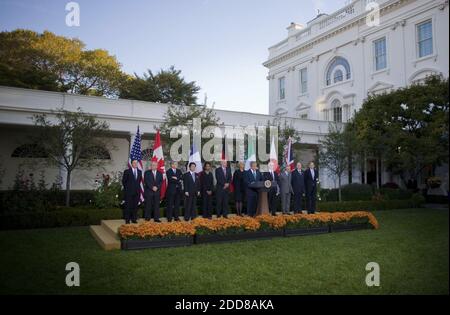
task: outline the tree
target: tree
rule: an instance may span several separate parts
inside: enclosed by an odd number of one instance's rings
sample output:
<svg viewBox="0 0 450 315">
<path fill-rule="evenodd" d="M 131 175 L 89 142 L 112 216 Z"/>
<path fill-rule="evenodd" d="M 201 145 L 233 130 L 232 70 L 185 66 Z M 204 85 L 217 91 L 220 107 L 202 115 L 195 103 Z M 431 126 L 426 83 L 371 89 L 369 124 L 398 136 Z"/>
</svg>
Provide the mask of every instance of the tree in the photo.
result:
<svg viewBox="0 0 450 315">
<path fill-rule="evenodd" d="M 365 146 L 369 152 L 382 159 L 387 169 L 393 173 L 399 175 L 405 184 L 408 178 L 416 179 L 424 168 L 431 165 L 439 165 L 443 163 L 448 163 L 449 120 L 448 79 L 444 80 L 437 76 L 430 76 L 421 84 L 415 84 L 383 95 L 371 96 L 365 101 L 361 110 L 356 113 L 351 125 L 355 132 L 358 143 Z"/>
<path fill-rule="evenodd" d="M 160 129 L 162 140 L 168 149 L 172 143 L 176 141 L 176 139 L 170 139 L 170 132 L 174 127 L 181 126 L 188 126 L 192 125 L 193 119 L 196 118 L 200 118 L 201 122 L 202 128 L 209 126 L 218 126 L 220 120 L 212 109 L 199 105 L 186 106 L 174 105 L 170 105 L 164 115 L 164 122 L 157 127 L 157 129 Z M 164 150 L 165 154 L 169 154 L 167 150 Z M 192 130 L 191 135 L 192 137 Z"/>
<path fill-rule="evenodd" d="M 41 34 L 28 30 L 19 29 L 9 32 L 0 32 L 0 85 L 12 86 L 26 88 L 66 92 L 78 94 L 114 97 L 118 95 L 118 88 L 124 78 L 121 68 L 115 57 L 110 55 L 107 51 L 99 49 L 91 50 L 86 50 L 84 43 L 77 39 L 71 39 L 45 31 Z"/>
<path fill-rule="evenodd" d="M 150 102 L 174 104 L 179 105 L 195 105 L 197 101 L 197 94 L 200 90 L 195 81 L 187 82 L 185 80 L 181 75 L 181 71 L 174 68 L 172 65 L 168 70 L 161 69 L 156 75 L 150 70 L 142 76 L 135 74 L 134 77 L 129 76 L 126 81 L 121 87 L 120 92 L 120 98 L 146 101 Z"/>
<path fill-rule="evenodd" d="M 111 145 L 107 138 L 110 136 L 108 122 L 96 120 L 95 116 L 87 114 L 80 109 L 76 112 L 72 112 L 60 109 L 53 112 L 51 119 L 45 114 L 38 114 L 33 116 L 33 120 L 36 127 L 31 140 L 37 145 L 44 150 L 47 156 L 47 162 L 64 168 L 66 172 L 66 206 L 70 206 L 70 189 L 71 177 L 74 170 L 83 168 L 88 169 L 102 164 L 99 153 L 106 150 L 110 149 Z"/>
<path fill-rule="evenodd" d="M 345 171 L 347 171 L 350 164 L 349 161 L 352 157 L 351 152 L 351 143 L 350 134 L 344 132 L 343 127 L 335 123 L 331 123 L 329 126 L 329 132 L 323 139 L 319 141 L 320 145 L 319 160 L 320 167 L 325 167 L 330 176 L 337 178 L 338 182 L 338 191 L 339 201 L 341 201 L 341 187 L 342 177 Z"/>
</svg>

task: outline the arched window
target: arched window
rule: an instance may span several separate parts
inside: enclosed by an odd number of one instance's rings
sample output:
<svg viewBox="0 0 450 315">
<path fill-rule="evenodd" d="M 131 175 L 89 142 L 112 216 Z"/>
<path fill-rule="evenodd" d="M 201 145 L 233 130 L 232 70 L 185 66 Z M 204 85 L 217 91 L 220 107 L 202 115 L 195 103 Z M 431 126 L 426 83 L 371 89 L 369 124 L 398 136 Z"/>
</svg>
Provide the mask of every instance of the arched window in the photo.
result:
<svg viewBox="0 0 450 315">
<path fill-rule="evenodd" d="M 333 58 L 333 59 L 328 66 L 326 73 L 326 84 L 327 86 L 332 84 L 333 83 L 339 82 L 345 80 L 349 80 L 351 77 L 351 71 L 350 66 L 348 62 L 345 58 L 339 57 L 338 57 Z"/>
<path fill-rule="evenodd" d="M 342 70 L 338 69 L 334 72 L 334 83 L 336 83 L 342 81 L 343 81 L 343 74 Z"/>
<path fill-rule="evenodd" d="M 87 149 L 80 154 L 80 158 L 82 159 L 91 158 L 102 160 L 110 160 L 111 158 L 110 154 L 107 149 L 99 146 L 94 146 L 92 147 Z"/>
<path fill-rule="evenodd" d="M 342 108 L 341 103 L 339 100 L 335 99 L 331 104 L 332 109 L 333 113 L 333 121 L 336 122 L 342 122 Z"/>
<path fill-rule="evenodd" d="M 46 158 L 49 156 L 48 155 L 42 147 L 37 144 L 23 144 L 15 149 L 11 155 L 11 157 L 24 158 Z"/>
</svg>

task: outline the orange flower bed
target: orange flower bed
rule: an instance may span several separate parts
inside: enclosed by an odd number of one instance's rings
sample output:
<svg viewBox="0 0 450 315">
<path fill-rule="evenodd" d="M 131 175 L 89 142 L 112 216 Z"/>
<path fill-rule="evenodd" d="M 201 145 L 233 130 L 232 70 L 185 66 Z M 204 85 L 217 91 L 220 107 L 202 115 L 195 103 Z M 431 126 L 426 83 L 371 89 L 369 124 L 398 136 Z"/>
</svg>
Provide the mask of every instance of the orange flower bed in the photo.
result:
<svg viewBox="0 0 450 315">
<path fill-rule="evenodd" d="M 292 225 L 296 225 L 301 223 L 305 226 L 318 226 L 333 223 L 349 223 L 353 221 L 365 221 L 367 218 L 367 222 L 375 229 L 379 228 L 378 222 L 371 212 L 364 211 L 354 211 L 350 212 L 324 212 L 313 214 L 298 214 L 285 216 L 286 226 Z"/>
<path fill-rule="evenodd" d="M 229 218 L 208 219 L 198 218 L 190 222 L 182 222 L 160 223 L 148 222 L 130 225 L 122 225 L 119 229 L 119 234 L 123 239 L 138 238 L 142 239 L 181 236 L 189 236 L 205 234 L 210 234 L 239 233 L 249 231 L 256 231 L 268 229 L 279 230 L 284 228 L 322 226 L 334 223 L 369 223 L 374 229 L 378 229 L 379 225 L 377 220 L 372 213 L 365 211 L 353 211 L 351 212 L 323 212 L 315 214 L 305 214 L 283 215 L 276 216 L 268 215 L 262 215 L 255 218 L 234 216 Z"/>
<path fill-rule="evenodd" d="M 257 231 L 260 227 L 260 223 L 256 218 L 248 217 L 243 217 L 236 216 L 228 218 L 221 218 L 210 220 L 211 219 L 197 218 L 191 222 L 195 228 L 198 234 L 205 234 L 227 232 L 236 232 L 234 233 L 249 231 Z"/>
<path fill-rule="evenodd" d="M 286 220 L 289 215 L 284 215 L 274 216 L 268 214 L 262 215 L 261 215 L 255 218 L 261 223 L 259 224 L 264 224 L 268 226 L 269 228 L 277 230 L 279 229 L 283 229 L 286 224 Z"/>
<path fill-rule="evenodd" d="M 119 228 L 119 232 L 120 236 L 124 239 L 135 238 L 147 239 L 152 238 L 157 238 L 179 236 L 194 236 L 196 231 L 195 228 L 191 223 L 187 222 L 181 222 L 161 223 L 148 222 L 137 224 L 133 224 L 123 225 Z"/>
</svg>

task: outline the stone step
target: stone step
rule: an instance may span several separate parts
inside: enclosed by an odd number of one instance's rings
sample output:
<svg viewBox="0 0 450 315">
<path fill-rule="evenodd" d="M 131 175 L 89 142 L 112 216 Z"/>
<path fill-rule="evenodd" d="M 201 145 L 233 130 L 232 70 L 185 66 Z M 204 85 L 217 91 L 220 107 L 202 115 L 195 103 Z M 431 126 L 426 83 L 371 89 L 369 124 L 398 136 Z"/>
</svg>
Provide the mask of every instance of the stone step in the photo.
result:
<svg viewBox="0 0 450 315">
<path fill-rule="evenodd" d="M 120 226 L 126 223 L 125 222 L 124 220 L 101 220 L 101 224 L 102 228 L 106 231 L 113 237 L 118 240 L 120 240 L 120 238 L 118 232 Z"/>
<path fill-rule="evenodd" d="M 101 247 L 105 250 L 116 250 L 121 248 L 121 245 L 120 240 L 116 239 L 113 235 L 102 226 L 98 225 L 99 226 L 90 226 L 90 231 L 92 235 L 97 241 Z"/>
</svg>

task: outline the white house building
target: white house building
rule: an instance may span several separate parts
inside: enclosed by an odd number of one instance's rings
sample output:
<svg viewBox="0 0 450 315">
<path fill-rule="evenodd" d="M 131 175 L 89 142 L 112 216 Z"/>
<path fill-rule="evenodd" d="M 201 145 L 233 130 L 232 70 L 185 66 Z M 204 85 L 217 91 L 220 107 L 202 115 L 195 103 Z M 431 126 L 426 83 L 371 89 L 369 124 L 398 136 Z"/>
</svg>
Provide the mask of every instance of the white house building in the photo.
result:
<svg viewBox="0 0 450 315">
<path fill-rule="evenodd" d="M 368 94 L 379 93 L 406 86 L 423 79 L 430 74 L 440 74 L 448 78 L 449 64 L 449 17 L 448 0 L 356 0 L 332 14 L 320 14 L 305 25 L 293 23 L 287 28 L 288 34 L 287 38 L 269 48 L 269 58 L 264 64 L 268 69 L 270 114 L 307 119 L 345 122 L 359 109 Z M 374 21 L 370 20 L 371 15 L 379 18 Z"/>
<path fill-rule="evenodd" d="M 359 110 L 367 95 L 387 92 L 423 80 L 427 75 L 436 74 L 449 77 L 449 15 L 448 0 L 355 0 L 332 14 L 321 13 L 304 25 L 292 22 L 288 28 L 287 38 L 269 48 L 269 58 L 263 65 L 268 68 L 269 94 L 269 114 L 284 117 L 294 117 L 306 120 L 345 122 L 349 120 L 355 111 Z M 387 179 L 381 162 L 367 157 L 364 175 L 357 172 L 349 175 L 357 181 L 382 183 Z M 448 184 L 448 165 L 438 170 Z M 428 174 L 423 174 L 422 183 Z"/>
<path fill-rule="evenodd" d="M 320 14 L 304 26 L 293 23 L 288 27 L 288 38 L 269 48 L 269 59 L 263 64 L 268 68 L 269 92 L 269 115 L 221 110 L 215 110 L 222 124 L 231 126 L 266 125 L 270 121 L 282 119 L 296 128 L 301 133 L 301 144 L 296 146 L 295 158 L 305 164 L 316 156 L 320 138 L 327 133 L 330 121 L 346 122 L 361 105 L 368 93 L 378 93 L 405 86 L 422 79 L 429 74 L 440 74 L 448 78 L 449 60 L 448 34 L 449 30 L 448 0 L 378 0 L 379 16 L 379 25 L 373 26 L 368 25 L 366 7 L 375 5 L 366 0 L 358 0 L 331 14 Z M 42 159 L 29 150 L 29 136 L 33 131 L 32 114 L 45 113 L 49 114 L 56 109 L 75 110 L 79 108 L 108 122 L 113 135 L 111 141 L 115 149 L 105 153 L 103 167 L 98 169 L 75 171 L 71 183 L 73 189 L 92 189 L 96 180 L 102 173 L 111 174 L 126 168 L 131 142 L 139 124 L 143 136 L 142 148 L 145 159 L 150 155 L 156 127 L 162 122 L 168 105 L 121 99 L 115 100 L 105 98 L 0 86 L 0 190 L 11 189 L 18 170 L 23 170 L 25 176 L 34 175 L 36 182 L 42 170 L 46 181 L 51 184 L 60 175 L 64 181 L 64 171 L 55 167 L 43 167 L 40 163 Z M 399 180 L 385 171 L 381 162 L 368 157 L 363 165 L 354 165 L 342 182 L 382 183 Z M 330 188 L 336 186 L 336 181 L 327 175 L 326 170 L 320 169 L 322 187 Z M 448 165 L 440 171 L 448 183 Z"/>
</svg>

